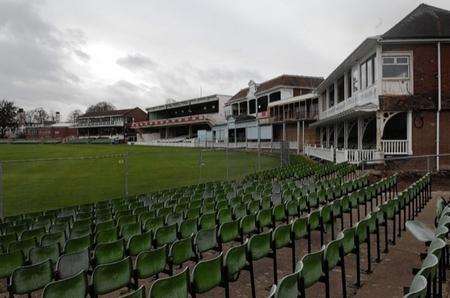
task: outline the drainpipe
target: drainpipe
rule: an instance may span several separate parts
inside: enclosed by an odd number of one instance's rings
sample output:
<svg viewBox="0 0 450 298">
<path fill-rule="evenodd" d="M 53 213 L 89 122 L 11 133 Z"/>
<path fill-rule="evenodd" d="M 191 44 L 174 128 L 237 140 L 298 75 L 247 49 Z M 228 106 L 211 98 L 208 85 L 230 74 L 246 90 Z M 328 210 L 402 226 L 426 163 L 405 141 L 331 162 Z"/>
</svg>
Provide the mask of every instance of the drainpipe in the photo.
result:
<svg viewBox="0 0 450 298">
<path fill-rule="evenodd" d="M 440 167 L 439 163 L 440 163 L 439 157 L 440 151 L 440 121 L 441 101 L 441 97 L 442 93 L 441 86 L 441 43 L 439 42 L 437 43 L 438 51 L 438 104 L 436 116 L 436 156 L 437 154 L 436 161 L 436 170 L 439 171 Z"/>
</svg>

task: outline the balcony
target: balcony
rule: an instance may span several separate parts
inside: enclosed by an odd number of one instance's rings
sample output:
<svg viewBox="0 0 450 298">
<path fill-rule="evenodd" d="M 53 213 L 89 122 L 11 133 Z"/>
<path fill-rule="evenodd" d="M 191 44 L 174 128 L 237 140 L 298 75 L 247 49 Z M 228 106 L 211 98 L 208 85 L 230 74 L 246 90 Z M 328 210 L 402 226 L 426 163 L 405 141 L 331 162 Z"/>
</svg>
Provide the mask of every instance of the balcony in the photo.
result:
<svg viewBox="0 0 450 298">
<path fill-rule="evenodd" d="M 369 107 L 374 110 L 375 110 L 374 106 L 378 107 L 379 102 L 378 98 L 378 94 L 376 84 L 375 84 L 365 89 L 355 93 L 350 97 L 319 113 L 319 120 L 323 120 L 330 117 L 340 114 L 348 110 L 360 108 L 365 108 Z"/>
<path fill-rule="evenodd" d="M 121 127 L 125 124 L 124 123 L 123 121 L 82 121 L 84 122 L 80 122 L 76 123 L 75 127 L 80 128 L 84 128 L 103 127 Z"/>
</svg>

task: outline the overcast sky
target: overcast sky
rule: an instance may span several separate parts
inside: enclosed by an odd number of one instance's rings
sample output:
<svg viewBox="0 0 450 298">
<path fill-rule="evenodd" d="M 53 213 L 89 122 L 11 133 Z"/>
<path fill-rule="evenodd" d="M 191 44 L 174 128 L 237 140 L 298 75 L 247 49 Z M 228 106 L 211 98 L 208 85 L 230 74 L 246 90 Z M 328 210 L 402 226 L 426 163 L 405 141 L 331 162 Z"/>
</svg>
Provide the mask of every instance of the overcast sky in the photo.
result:
<svg viewBox="0 0 450 298">
<path fill-rule="evenodd" d="M 232 95 L 245 86 L 250 79 L 260 82 L 283 73 L 320 76 L 327 76 L 365 37 L 383 33 L 423 1 L 411 0 L 324 0 L 320 1 L 268 0 L 241 1 L 223 0 L 144 0 L 140 1 L 84 0 L 10 0 L 0 0 L 0 98 L 6 98 L 27 109 L 42 107 L 50 111 L 61 111 L 64 117 L 73 109 L 85 110 L 88 105 L 104 100 L 110 101 L 118 108 L 139 106 L 143 108 L 164 103 L 167 98 L 179 100 L 215 93 Z M 427 1 L 428 4 L 450 9 L 450 0 Z"/>
</svg>

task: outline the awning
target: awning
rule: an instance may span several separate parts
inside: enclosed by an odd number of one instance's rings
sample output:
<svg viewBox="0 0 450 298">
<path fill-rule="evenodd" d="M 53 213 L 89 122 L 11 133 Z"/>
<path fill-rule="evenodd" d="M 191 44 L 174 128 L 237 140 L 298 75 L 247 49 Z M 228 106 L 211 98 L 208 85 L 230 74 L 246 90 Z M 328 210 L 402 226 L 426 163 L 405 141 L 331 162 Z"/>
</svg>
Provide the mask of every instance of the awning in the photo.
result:
<svg viewBox="0 0 450 298">
<path fill-rule="evenodd" d="M 319 127 L 344 121 L 349 120 L 356 118 L 360 116 L 367 116 L 376 112 L 376 108 L 375 110 L 370 110 L 362 109 L 358 110 L 350 109 L 352 110 L 347 110 L 322 120 L 319 120 L 310 124 L 309 127 L 313 128 L 315 127 Z"/>
<path fill-rule="evenodd" d="M 318 95 L 315 93 L 310 93 L 306 94 L 294 97 L 284 100 L 282 100 L 270 103 L 268 105 L 269 108 L 275 106 L 284 105 L 297 102 L 304 101 L 308 99 L 318 98 Z"/>
</svg>

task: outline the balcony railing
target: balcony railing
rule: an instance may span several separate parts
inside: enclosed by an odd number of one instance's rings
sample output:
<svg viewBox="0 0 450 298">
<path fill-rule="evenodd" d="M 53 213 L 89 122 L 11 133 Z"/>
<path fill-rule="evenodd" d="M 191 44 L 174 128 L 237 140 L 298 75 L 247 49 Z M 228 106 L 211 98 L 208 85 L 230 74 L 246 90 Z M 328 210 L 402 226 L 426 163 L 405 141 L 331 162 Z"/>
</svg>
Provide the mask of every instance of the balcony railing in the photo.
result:
<svg viewBox="0 0 450 298">
<path fill-rule="evenodd" d="M 80 122 L 76 123 L 75 127 L 102 127 L 119 126 L 123 126 L 125 122 L 121 121 L 105 121 L 93 122 L 87 121 L 89 122 Z"/>
<path fill-rule="evenodd" d="M 271 118 L 273 122 L 291 121 L 304 120 L 312 120 L 317 119 L 318 114 L 318 110 L 317 109 L 313 109 L 308 112 L 300 110 L 300 111 L 289 112 L 284 114 L 285 115 L 273 115 Z"/>
<path fill-rule="evenodd" d="M 362 106 L 370 104 L 378 105 L 378 99 L 376 85 L 372 85 L 366 89 L 359 91 L 355 93 L 350 97 L 319 113 L 319 119 L 322 120 L 329 117 L 333 116 L 350 109 L 358 106 Z"/>
<path fill-rule="evenodd" d="M 408 140 L 382 140 L 381 143 L 382 149 L 385 155 L 406 155 L 410 153 Z"/>
<path fill-rule="evenodd" d="M 357 164 L 363 162 L 368 162 L 383 159 L 383 153 L 375 149 L 336 149 L 332 147 L 328 148 L 324 147 L 320 147 L 307 145 L 304 149 L 304 153 L 307 155 L 329 161 L 339 163 L 346 162 L 353 163 Z"/>
</svg>

